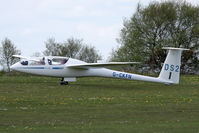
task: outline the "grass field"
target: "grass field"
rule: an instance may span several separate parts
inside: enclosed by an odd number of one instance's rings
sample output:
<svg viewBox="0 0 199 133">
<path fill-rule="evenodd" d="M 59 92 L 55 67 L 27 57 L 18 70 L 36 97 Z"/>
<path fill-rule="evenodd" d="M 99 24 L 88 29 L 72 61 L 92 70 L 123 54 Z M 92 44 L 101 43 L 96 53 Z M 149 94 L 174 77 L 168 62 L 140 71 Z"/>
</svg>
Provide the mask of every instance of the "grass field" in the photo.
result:
<svg viewBox="0 0 199 133">
<path fill-rule="evenodd" d="M 114 133 L 151 132 L 162 133 L 173 132 L 177 133 L 188 132 L 199 132 L 199 76 L 181 76 L 181 80 L 180 85 L 173 85 L 167 86 L 162 84 L 142 82 L 103 78 L 80 78 L 77 82 L 72 83 L 68 86 L 59 86 L 60 79 L 55 78 L 32 76 L 0 76 L 0 132 L 6 132 L 21 133 L 25 132 L 38 133 L 94 133 Z"/>
</svg>

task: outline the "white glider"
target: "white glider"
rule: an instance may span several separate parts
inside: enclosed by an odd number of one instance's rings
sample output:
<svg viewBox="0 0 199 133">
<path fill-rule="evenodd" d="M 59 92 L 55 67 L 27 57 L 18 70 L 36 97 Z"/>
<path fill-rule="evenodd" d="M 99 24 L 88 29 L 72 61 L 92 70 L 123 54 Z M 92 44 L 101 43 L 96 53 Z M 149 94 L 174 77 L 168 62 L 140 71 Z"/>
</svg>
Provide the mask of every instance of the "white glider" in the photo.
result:
<svg viewBox="0 0 199 133">
<path fill-rule="evenodd" d="M 66 57 L 52 56 L 41 57 L 33 58 L 24 57 L 19 55 L 13 55 L 13 57 L 16 57 L 21 59 L 22 60 L 18 62 L 11 66 L 11 69 L 22 72 L 40 75 L 58 77 L 62 77 L 61 84 L 64 85 L 68 84 L 68 82 L 75 82 L 77 77 L 101 77 L 118 78 L 132 80 L 146 81 L 151 82 L 155 82 L 167 84 L 178 84 L 179 82 L 180 73 L 181 59 L 181 55 L 183 50 L 188 50 L 190 49 L 179 48 L 165 47 L 162 49 L 166 49 L 169 50 L 165 61 L 160 73 L 158 77 L 154 77 L 146 76 L 135 74 L 112 70 L 106 68 L 104 68 L 109 66 L 124 65 L 130 65 L 137 64 L 137 62 L 120 62 L 98 63 L 87 63 L 79 60 Z"/>
</svg>

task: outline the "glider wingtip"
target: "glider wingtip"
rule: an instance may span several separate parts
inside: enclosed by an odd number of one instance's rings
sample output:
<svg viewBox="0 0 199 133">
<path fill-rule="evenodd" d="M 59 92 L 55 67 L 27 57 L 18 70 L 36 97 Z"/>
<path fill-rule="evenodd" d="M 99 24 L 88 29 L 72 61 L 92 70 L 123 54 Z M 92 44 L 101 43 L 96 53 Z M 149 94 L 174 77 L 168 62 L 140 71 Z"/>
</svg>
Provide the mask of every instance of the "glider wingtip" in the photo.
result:
<svg viewBox="0 0 199 133">
<path fill-rule="evenodd" d="M 19 59 L 20 55 L 12 55 L 12 57 L 18 57 Z"/>
</svg>

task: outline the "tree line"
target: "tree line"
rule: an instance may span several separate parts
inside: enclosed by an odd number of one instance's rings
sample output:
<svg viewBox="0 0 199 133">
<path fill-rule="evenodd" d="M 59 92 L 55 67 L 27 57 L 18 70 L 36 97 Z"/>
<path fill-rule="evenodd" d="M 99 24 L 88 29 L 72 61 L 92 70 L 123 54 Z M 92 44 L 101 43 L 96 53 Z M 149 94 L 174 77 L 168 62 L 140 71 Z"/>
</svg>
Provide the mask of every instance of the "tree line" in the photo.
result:
<svg viewBox="0 0 199 133">
<path fill-rule="evenodd" d="M 99 53 L 96 49 L 96 48 L 90 45 L 85 44 L 82 39 L 80 39 L 70 38 L 63 42 L 57 43 L 54 38 L 50 38 L 45 42 L 45 47 L 47 48 L 43 51 L 43 55 L 38 52 L 34 53 L 33 56 L 61 56 L 74 58 L 79 59 L 86 62 L 91 63 L 98 62 L 96 61 L 101 59 L 101 55 Z M 21 51 L 17 49 L 17 48 L 11 40 L 7 38 L 5 38 L 2 42 L 0 48 L 0 64 L 2 65 L 6 65 L 7 70 L 10 71 L 10 66 L 16 62 L 19 60 L 17 59 L 12 57 L 12 55 L 20 55 L 21 53 Z"/>
<path fill-rule="evenodd" d="M 85 44 L 84 43 L 82 39 L 78 39 L 72 38 L 67 39 L 67 41 L 63 42 L 60 43 L 56 42 L 54 38 L 50 38 L 45 42 L 46 48 L 46 49 L 43 53 L 44 55 L 49 56 L 65 56 L 82 60 L 89 63 L 92 63 L 96 62 L 101 59 L 101 56 L 94 46 L 89 45 Z"/>
<path fill-rule="evenodd" d="M 182 56 L 182 60 L 181 71 L 185 73 L 194 73 L 199 70 L 199 6 L 193 5 L 185 1 L 169 1 L 171 0 L 159 2 L 155 1 L 151 2 L 148 6 L 143 7 L 140 3 L 137 6 L 136 12 L 129 18 L 124 19 L 123 28 L 121 29 L 119 38 L 116 39 L 119 44 L 119 48 L 112 50 L 110 61 L 133 61 L 144 62 L 138 70 L 145 71 L 159 72 L 161 68 L 167 54 L 166 50 L 162 50 L 162 47 L 178 47 L 187 48 L 191 51 L 185 52 Z M 66 56 L 79 59 L 88 62 L 95 62 L 99 59 L 101 59 L 99 52 L 92 46 L 85 44 L 82 39 L 70 38 L 63 42 L 58 42 L 53 38 L 49 38 L 45 43 L 46 48 L 43 54 L 47 56 Z M 1 63 L 7 64 L 8 68 L 15 60 L 10 56 L 13 54 L 21 54 L 20 50 L 17 50 L 13 43 L 7 38 L 2 42 L 1 53 Z M 35 55 L 41 55 L 36 53 Z"/>
</svg>

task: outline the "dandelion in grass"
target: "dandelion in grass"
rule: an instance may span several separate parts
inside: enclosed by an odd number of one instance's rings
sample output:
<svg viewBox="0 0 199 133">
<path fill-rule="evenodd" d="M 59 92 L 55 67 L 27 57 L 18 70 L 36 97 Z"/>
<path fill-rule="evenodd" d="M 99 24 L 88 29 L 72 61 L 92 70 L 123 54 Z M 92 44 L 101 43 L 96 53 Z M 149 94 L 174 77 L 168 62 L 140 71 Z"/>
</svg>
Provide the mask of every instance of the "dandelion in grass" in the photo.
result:
<svg viewBox="0 0 199 133">
<path fill-rule="evenodd" d="M 183 101 L 186 102 L 186 98 L 183 98 Z"/>
<path fill-rule="evenodd" d="M 189 102 L 192 102 L 192 99 L 189 99 Z"/>
</svg>

